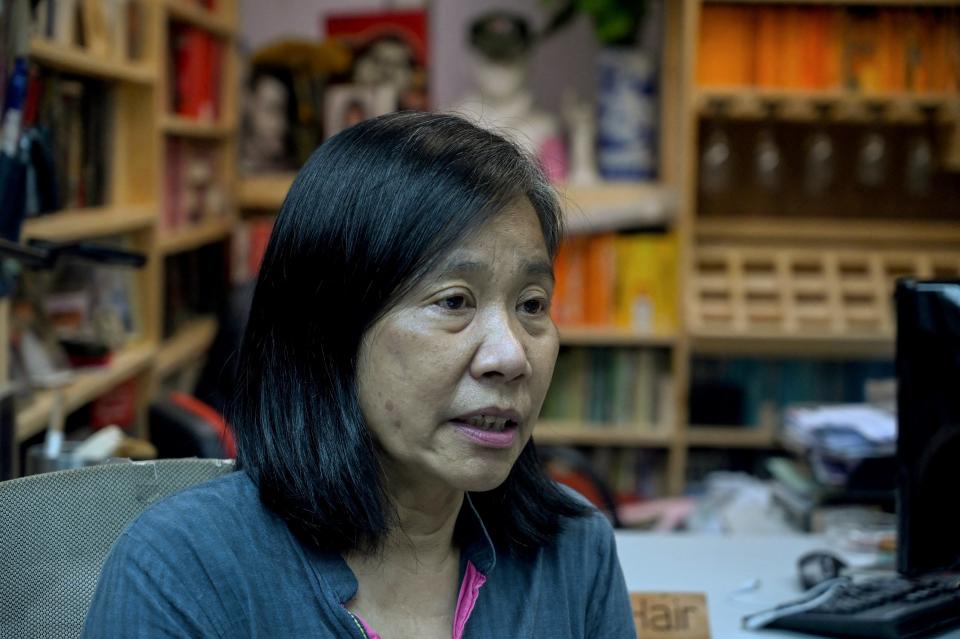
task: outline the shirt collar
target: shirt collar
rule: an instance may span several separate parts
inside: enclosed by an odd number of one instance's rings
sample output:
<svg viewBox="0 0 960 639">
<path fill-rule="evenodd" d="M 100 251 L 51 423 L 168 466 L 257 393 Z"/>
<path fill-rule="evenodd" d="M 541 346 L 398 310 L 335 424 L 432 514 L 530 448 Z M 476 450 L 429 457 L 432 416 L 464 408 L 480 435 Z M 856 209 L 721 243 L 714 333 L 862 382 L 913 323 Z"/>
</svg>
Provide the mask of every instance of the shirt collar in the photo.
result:
<svg viewBox="0 0 960 639">
<path fill-rule="evenodd" d="M 455 528 L 455 537 L 461 548 L 461 579 L 468 560 L 485 576 L 489 576 L 496 564 L 496 549 L 481 517 L 473 504 L 469 493 L 466 493 Z M 340 553 L 310 549 L 306 549 L 317 577 L 329 587 L 341 604 L 346 604 L 356 595 L 358 584 L 356 577 Z"/>
</svg>

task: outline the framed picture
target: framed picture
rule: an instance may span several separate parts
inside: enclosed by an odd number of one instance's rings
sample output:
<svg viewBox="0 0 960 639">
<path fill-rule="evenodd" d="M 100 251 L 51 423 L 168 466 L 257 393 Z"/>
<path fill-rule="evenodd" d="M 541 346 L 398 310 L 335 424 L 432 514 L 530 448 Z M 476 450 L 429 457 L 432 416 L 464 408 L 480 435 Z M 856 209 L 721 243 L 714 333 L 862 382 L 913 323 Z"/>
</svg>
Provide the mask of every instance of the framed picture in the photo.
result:
<svg viewBox="0 0 960 639">
<path fill-rule="evenodd" d="M 410 10 L 328 15 L 325 20 L 325 29 L 327 37 L 337 38 L 349 46 L 353 53 L 354 59 L 348 80 L 354 84 L 392 86 L 396 94 L 397 110 L 424 110 L 429 109 L 427 16 L 425 10 Z"/>
</svg>

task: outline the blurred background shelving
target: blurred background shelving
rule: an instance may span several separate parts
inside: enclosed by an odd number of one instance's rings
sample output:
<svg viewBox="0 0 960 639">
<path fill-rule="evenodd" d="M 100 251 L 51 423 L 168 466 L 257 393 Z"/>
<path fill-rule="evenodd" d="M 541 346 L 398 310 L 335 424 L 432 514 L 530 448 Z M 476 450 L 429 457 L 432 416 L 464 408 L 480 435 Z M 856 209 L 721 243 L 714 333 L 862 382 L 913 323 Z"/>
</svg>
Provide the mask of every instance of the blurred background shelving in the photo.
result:
<svg viewBox="0 0 960 639">
<path fill-rule="evenodd" d="M 892 66 L 912 28 L 936 31 L 941 18 L 958 21 L 960 2 L 891 0 L 664 0 L 647 2 L 662 37 L 654 39 L 654 116 L 656 168 L 642 180 L 556 181 L 569 236 L 558 258 L 557 317 L 562 347 L 553 386 L 535 435 L 539 444 L 577 447 L 614 469 L 618 488 L 642 482 L 657 495 L 678 495 L 699 488 L 700 470 L 728 454 L 752 463 L 780 449 L 785 410 L 796 402 L 860 401 L 862 381 L 890 373 L 895 331 L 890 295 L 896 276 L 960 278 L 960 97 L 957 70 L 898 72 Z M 135 288 L 140 329 L 104 370 L 86 373 L 65 391 L 72 412 L 131 376 L 137 379 L 140 433 L 147 405 L 160 388 L 189 388 L 223 327 L 217 323 L 231 286 L 250 287 L 275 218 L 296 174 L 296 162 L 250 170 L 243 147 L 252 127 L 248 110 L 258 69 L 270 69 L 302 88 L 308 79 L 291 61 L 304 51 L 328 62 L 317 43 L 318 8 L 290 8 L 290 15 L 271 17 L 263 4 L 233 0 L 142 0 L 142 49 L 134 56 L 98 54 L 84 47 L 33 37 L 29 57 L 42 68 L 100 82 L 116 113 L 104 199 L 26 221 L 22 237 L 58 240 L 117 238 L 148 256 Z M 558 115 L 568 107 L 562 89 L 587 90 L 587 103 L 596 110 L 595 67 L 601 48 L 584 15 L 565 39 L 543 42 L 533 61 L 536 96 Z M 429 34 L 434 53 L 428 80 L 435 108 L 447 108 L 464 84 L 467 54 L 451 35 L 495 2 L 467 3 L 440 0 L 421 10 L 445 30 Z M 295 112 L 310 123 L 293 126 L 286 141 L 302 155 L 321 140 L 323 103 L 315 101 Z M 50 417 L 52 394 L 43 390 L 18 413 L 18 439 L 36 438 Z M 850 37 L 874 47 L 876 59 L 853 56 Z M 292 38 L 274 48 L 273 35 L 312 33 L 307 44 Z M 322 9 L 332 15 L 357 8 L 330 1 Z M 870 143 L 883 149 L 880 161 L 865 165 Z M 652 477 L 632 480 L 629 470 L 641 465 Z M 811 149 L 819 144 L 829 157 L 816 165 Z M 187 61 L 199 50 L 209 63 L 198 68 Z M 543 7 L 527 1 L 520 10 L 534 17 Z M 185 78 L 194 78 L 205 90 L 193 95 Z M 325 67 L 322 81 L 344 79 Z"/>
</svg>

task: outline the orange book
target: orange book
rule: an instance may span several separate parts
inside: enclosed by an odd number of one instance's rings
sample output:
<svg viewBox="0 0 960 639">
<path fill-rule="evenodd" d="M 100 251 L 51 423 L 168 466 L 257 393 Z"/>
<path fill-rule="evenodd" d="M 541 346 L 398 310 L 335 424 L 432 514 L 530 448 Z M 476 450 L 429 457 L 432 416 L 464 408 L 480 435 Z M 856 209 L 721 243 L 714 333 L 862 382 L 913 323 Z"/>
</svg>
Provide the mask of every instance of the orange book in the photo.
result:
<svg viewBox="0 0 960 639">
<path fill-rule="evenodd" d="M 754 46 L 754 20 L 753 11 L 746 7 L 734 7 L 719 5 L 709 5 L 702 8 L 697 65 L 697 83 L 702 86 L 741 86 L 753 84 Z"/>
<path fill-rule="evenodd" d="M 780 48 L 781 74 L 782 85 L 791 88 L 800 88 L 804 86 L 803 77 L 804 57 L 806 53 L 806 15 L 810 9 L 797 7 L 787 7 L 779 9 L 783 13 L 782 20 L 782 36 Z"/>
<path fill-rule="evenodd" d="M 560 246 L 554 264 L 555 284 L 551 310 L 554 321 L 560 325 L 575 325 L 583 323 L 583 289 L 584 269 L 583 264 L 585 241 L 583 237 L 574 237 L 564 240 Z"/>
<path fill-rule="evenodd" d="M 592 236 L 587 239 L 584 258 L 583 317 L 584 324 L 607 326 L 613 324 L 613 310 L 617 268 L 616 251 L 616 233 L 606 233 Z"/>
<path fill-rule="evenodd" d="M 839 45 L 840 37 L 838 25 L 840 13 L 833 8 L 804 8 L 800 23 L 800 63 L 797 72 L 800 87 L 808 89 L 824 89 L 837 87 L 840 83 L 839 65 L 840 61 Z"/>
<path fill-rule="evenodd" d="M 950 91 L 957 89 L 956 76 L 956 53 L 957 25 L 955 12 L 940 9 L 933 10 L 931 46 L 930 90 L 937 91 Z"/>
<path fill-rule="evenodd" d="M 760 87 L 784 87 L 784 82 L 781 45 L 783 41 L 783 33 L 784 27 L 783 20 L 784 14 L 780 7 L 760 7 L 756 10 L 755 33 L 755 43 L 753 59 L 753 78 L 756 85 Z"/>
<path fill-rule="evenodd" d="M 878 26 L 878 57 L 879 85 L 883 90 L 896 91 L 905 89 L 906 65 L 906 41 L 903 28 L 905 12 L 894 9 L 883 9 L 879 11 Z"/>
</svg>

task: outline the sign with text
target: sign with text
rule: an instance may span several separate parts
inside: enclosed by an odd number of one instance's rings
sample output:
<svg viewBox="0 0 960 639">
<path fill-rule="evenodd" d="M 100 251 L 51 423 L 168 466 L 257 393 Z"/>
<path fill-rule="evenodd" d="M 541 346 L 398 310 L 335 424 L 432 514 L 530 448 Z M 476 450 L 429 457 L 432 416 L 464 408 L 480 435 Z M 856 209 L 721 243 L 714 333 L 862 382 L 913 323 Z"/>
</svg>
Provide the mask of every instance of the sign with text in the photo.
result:
<svg viewBox="0 0 960 639">
<path fill-rule="evenodd" d="M 638 639 L 710 639 L 710 635 L 706 597 L 704 593 L 681 593 L 635 592 L 630 594 L 632 608 Z"/>
</svg>

